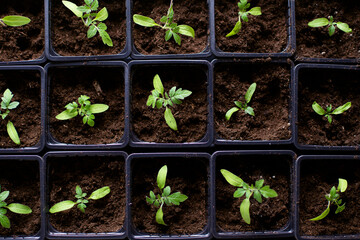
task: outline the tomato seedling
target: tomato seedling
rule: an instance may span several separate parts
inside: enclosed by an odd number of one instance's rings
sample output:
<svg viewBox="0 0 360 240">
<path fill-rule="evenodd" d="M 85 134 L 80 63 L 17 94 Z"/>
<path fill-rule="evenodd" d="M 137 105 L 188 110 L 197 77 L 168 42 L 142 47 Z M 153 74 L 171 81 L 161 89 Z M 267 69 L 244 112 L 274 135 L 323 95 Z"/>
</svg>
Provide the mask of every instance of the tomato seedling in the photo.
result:
<svg viewBox="0 0 360 240">
<path fill-rule="evenodd" d="M 234 101 L 234 102 L 237 107 L 234 107 L 227 111 L 225 117 L 228 122 L 233 114 L 234 113 L 240 110 L 246 111 L 245 112 L 245 113 L 255 117 L 254 111 L 252 107 L 248 106 L 249 101 L 250 102 L 253 95 L 256 89 L 256 83 L 252 83 L 248 89 L 245 95 L 245 103 L 240 102 L 238 101 Z"/>
<path fill-rule="evenodd" d="M 4 119 L 7 117 L 10 112 L 10 110 L 17 108 L 17 107 L 19 104 L 19 102 L 15 101 L 11 102 L 12 99 L 14 95 L 12 93 L 9 89 L 6 89 L 3 95 L 1 104 L 1 109 L 5 112 L 1 113 L 0 111 L 0 116 Z M 11 121 L 8 121 L 7 126 L 7 132 L 9 136 L 14 143 L 18 145 L 20 145 L 20 140 L 17 132 L 16 129 Z"/>
<path fill-rule="evenodd" d="M 347 110 L 351 107 L 351 102 L 348 102 L 332 111 L 332 105 L 327 106 L 325 111 L 315 100 L 314 103 L 312 105 L 313 110 L 319 115 L 321 116 L 325 116 L 330 124 L 332 123 L 332 116 L 330 115 L 337 115 L 341 114 Z"/>
<path fill-rule="evenodd" d="M 333 16 L 330 16 L 328 20 L 328 18 L 318 18 L 313 20 L 308 23 L 308 26 L 311 27 L 315 28 L 316 27 L 321 27 L 328 26 L 328 30 L 329 36 L 331 36 L 335 33 L 336 27 L 340 29 L 342 31 L 346 33 L 351 33 L 352 31 L 352 30 L 347 23 L 339 22 L 334 22 Z"/>
</svg>

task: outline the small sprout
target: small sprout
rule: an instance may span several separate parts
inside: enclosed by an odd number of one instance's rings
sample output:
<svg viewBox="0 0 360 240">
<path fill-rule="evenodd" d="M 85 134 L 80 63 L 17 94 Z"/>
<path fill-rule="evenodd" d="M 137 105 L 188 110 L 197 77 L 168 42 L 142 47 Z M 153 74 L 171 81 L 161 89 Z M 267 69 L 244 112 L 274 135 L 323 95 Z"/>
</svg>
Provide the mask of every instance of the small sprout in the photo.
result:
<svg viewBox="0 0 360 240">
<path fill-rule="evenodd" d="M 241 20 L 245 21 L 243 22 L 248 22 L 248 17 L 249 13 L 251 15 L 258 16 L 262 14 L 261 9 L 260 7 L 254 7 L 247 11 L 248 8 L 250 8 L 250 3 L 247 2 L 247 0 L 239 0 L 238 4 L 237 4 L 239 9 L 238 16 L 238 20 L 231 32 L 226 35 L 226 37 L 230 37 L 235 35 L 239 33 L 241 29 L 242 25 Z"/>
<path fill-rule="evenodd" d="M 31 20 L 28 18 L 23 16 L 15 15 L 9 15 L 11 16 L 6 16 L 3 18 L 1 19 L 0 17 L 0 24 L 4 26 L 9 26 L 13 27 L 22 26 L 27 24 L 30 23 Z"/>
<path fill-rule="evenodd" d="M 94 122 L 95 117 L 94 114 L 100 113 L 104 112 L 108 110 L 109 106 L 104 104 L 93 104 L 88 100 L 91 98 L 85 95 L 81 95 L 78 99 L 78 100 L 79 105 L 75 102 L 70 103 L 65 106 L 66 110 L 62 112 L 56 116 L 56 119 L 61 120 L 67 120 L 79 115 L 83 117 L 83 124 L 87 124 L 92 127 L 93 127 L 95 123 Z"/>
<path fill-rule="evenodd" d="M 11 102 L 12 99 L 14 95 L 12 93 L 9 89 L 6 89 L 3 95 L 1 104 L 1 109 L 5 112 L 1 113 L 0 111 L 0 116 L 4 119 L 7 117 L 10 112 L 10 110 L 17 108 L 17 107 L 19 104 L 19 102 L 15 101 Z M 7 126 L 7 130 L 8 134 L 11 139 L 15 144 L 20 145 L 20 140 L 17 132 L 16 129 L 11 121 L 8 121 Z"/>
<path fill-rule="evenodd" d="M 312 105 L 313 110 L 319 115 L 323 116 L 323 115 L 327 118 L 329 123 L 331 124 L 332 122 L 332 116 L 330 115 L 336 115 L 341 114 L 347 110 L 351 107 L 351 102 L 347 102 L 347 103 L 339 107 L 332 111 L 332 106 L 331 104 L 325 108 L 327 109 L 325 111 L 319 104 L 314 101 L 314 102 Z"/>
<path fill-rule="evenodd" d="M 133 15 L 133 22 L 141 26 L 148 27 L 155 27 L 153 26 L 159 27 L 166 30 L 165 35 L 165 40 L 167 41 L 171 39 L 172 36 L 178 45 L 181 45 L 181 37 L 178 35 L 180 34 L 194 38 L 195 38 L 195 32 L 193 28 L 187 25 L 177 25 L 179 24 L 173 22 L 174 13 L 173 8 L 173 0 L 171 0 L 170 6 L 167 12 L 167 15 L 162 17 L 159 21 L 165 25 L 160 25 L 155 22 L 152 18 L 136 14 Z"/>
<path fill-rule="evenodd" d="M 175 86 L 170 89 L 169 93 L 164 92 L 163 85 L 160 78 L 158 74 L 156 74 L 153 80 L 154 91 L 152 89 L 152 94 L 148 97 L 146 105 L 155 108 L 155 105 L 159 110 L 161 107 L 165 107 L 164 117 L 167 124 L 172 130 L 176 131 L 178 130 L 176 121 L 172 113 L 170 108 L 168 108 L 168 105 L 172 107 L 175 104 L 181 104 L 183 99 L 191 95 L 193 93 L 187 90 L 183 90 L 180 88 L 176 90 Z"/>
<path fill-rule="evenodd" d="M 58 203 L 52 206 L 49 211 L 51 213 L 55 213 L 63 211 L 70 209 L 76 205 L 78 205 L 77 206 L 81 212 L 85 213 L 86 204 L 91 200 L 96 200 L 100 199 L 104 197 L 110 193 L 110 187 L 106 186 L 96 190 L 87 198 L 85 198 L 87 194 L 88 193 L 83 193 L 81 188 L 78 184 L 75 189 L 76 193 L 75 198 L 76 196 L 77 200 L 76 203 L 70 200 L 66 200 Z"/>
<path fill-rule="evenodd" d="M 329 26 L 328 30 L 329 36 L 332 36 L 335 32 L 336 27 L 337 27 L 341 30 L 346 33 L 351 33 L 352 31 L 348 24 L 341 22 L 334 22 L 333 16 L 330 16 L 329 19 L 325 18 L 318 18 L 313 20 L 308 23 L 308 26 L 311 27 L 315 28 L 316 27 L 320 27 Z"/>
<path fill-rule="evenodd" d="M 98 32 L 104 44 L 111 47 L 114 45 L 109 35 L 106 31 L 107 27 L 105 23 L 103 23 L 108 17 L 108 12 L 105 6 L 101 10 L 97 12 L 99 5 L 98 0 L 84 0 L 85 5 L 79 6 L 69 1 L 62 0 L 62 3 L 78 17 L 80 18 L 86 27 L 88 27 L 87 36 L 89 39 L 95 36 L 97 32 Z"/>
<path fill-rule="evenodd" d="M 333 186 L 330 191 L 330 193 L 325 195 L 325 197 L 328 202 L 326 210 L 318 216 L 314 218 L 310 219 L 310 221 L 316 221 L 321 220 L 327 216 L 330 212 L 330 206 L 334 203 L 337 207 L 335 214 L 337 214 L 341 212 L 345 209 L 345 204 L 346 203 L 342 204 L 342 199 L 340 199 L 339 191 L 340 192 L 345 192 L 347 188 L 348 182 L 347 184 L 347 180 L 339 178 L 339 183 L 337 189 Z"/>
<path fill-rule="evenodd" d="M 253 108 L 247 105 L 250 102 L 253 95 L 256 89 L 256 83 L 252 83 L 248 89 L 245 95 L 245 103 L 240 102 L 238 101 L 234 101 L 234 102 L 237 107 L 234 107 L 227 111 L 225 117 L 228 122 L 233 114 L 234 113 L 240 110 L 240 109 L 245 111 L 245 113 L 251 115 L 251 116 L 255 116 Z"/>
<path fill-rule="evenodd" d="M 249 225 L 251 221 L 250 216 L 250 198 L 253 194 L 256 200 L 260 203 L 262 203 L 262 196 L 266 198 L 273 198 L 278 196 L 275 190 L 271 189 L 268 185 L 263 186 L 264 182 L 264 179 L 261 179 L 255 182 L 255 187 L 252 183 L 250 187 L 247 183 L 246 183 L 240 178 L 232 173 L 222 168 L 220 171 L 228 183 L 233 186 L 238 187 L 238 189 L 234 192 L 233 197 L 235 198 L 239 198 L 245 195 L 245 198 L 240 205 L 240 212 L 243 219 Z"/>
<path fill-rule="evenodd" d="M 7 210 L 7 209 L 14 213 L 21 214 L 28 214 L 32 213 L 32 212 L 31 208 L 27 206 L 22 204 L 16 203 L 6 204 L 8 203 L 4 202 L 8 197 L 10 193 L 9 191 L 5 191 L 1 192 L 1 184 L 0 186 L 0 223 L 2 227 L 6 228 L 10 228 L 10 221 L 8 217 L 6 216 Z"/>
<path fill-rule="evenodd" d="M 185 195 L 178 192 L 171 194 L 171 190 L 170 186 L 165 186 L 167 174 L 168 168 L 167 170 L 167 165 L 164 165 L 159 171 L 157 177 L 157 184 L 160 191 L 160 192 L 161 193 L 156 196 L 154 192 L 150 190 L 150 195 L 145 197 L 148 204 L 153 205 L 158 208 L 156 215 L 156 222 L 159 224 L 167 226 L 164 221 L 163 218 L 163 210 L 162 210 L 164 203 L 168 206 L 176 205 L 180 205 L 181 202 L 183 202 L 189 198 Z"/>
</svg>

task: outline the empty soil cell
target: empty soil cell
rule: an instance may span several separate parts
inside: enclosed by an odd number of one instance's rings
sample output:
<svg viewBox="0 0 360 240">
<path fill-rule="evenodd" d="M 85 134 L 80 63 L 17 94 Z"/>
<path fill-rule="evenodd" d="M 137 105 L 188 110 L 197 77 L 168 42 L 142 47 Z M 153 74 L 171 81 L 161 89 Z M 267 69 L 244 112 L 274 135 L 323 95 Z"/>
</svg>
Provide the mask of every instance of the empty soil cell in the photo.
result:
<svg viewBox="0 0 360 240">
<path fill-rule="evenodd" d="M 165 31 L 159 27 L 143 27 L 134 23 L 133 24 L 133 33 L 134 45 L 137 51 L 142 54 L 147 55 L 174 54 L 182 54 L 199 53 L 203 51 L 208 44 L 209 27 L 208 16 L 208 6 L 206 0 L 185 0 L 181 1 L 174 1 L 173 9 L 174 11 L 174 18 L 173 22 L 182 25 L 184 24 L 192 27 L 195 32 L 195 39 L 187 36 L 181 35 L 181 47 L 176 43 L 172 36 L 171 40 L 165 41 Z M 158 24 L 164 25 L 160 22 L 161 16 L 166 16 L 170 2 L 169 0 L 156 0 L 152 1 L 146 0 L 133 0 L 133 10 L 132 14 L 138 14 L 153 18 Z"/>
<path fill-rule="evenodd" d="M 1 30 L 0 39 L 0 61 L 12 61 L 33 60 L 41 57 L 44 51 L 44 37 L 45 33 L 44 26 L 44 0 L 1 0 L 0 18 L 10 15 L 19 15 L 27 17 L 31 19 L 30 23 L 24 26 L 14 27 L 4 26 L 0 25 Z"/>
<path fill-rule="evenodd" d="M 360 71 L 350 70 L 322 69 L 305 69 L 300 69 L 299 75 L 298 117 L 298 142 L 303 145 L 347 146 L 356 146 L 360 144 L 360 133 L 359 122 L 360 110 L 359 106 L 360 102 L 360 98 L 358 89 L 360 89 Z M 331 125 L 326 118 L 315 113 L 311 106 L 315 100 L 324 109 L 331 104 L 333 110 L 347 102 L 352 102 L 351 108 L 345 112 L 339 115 L 333 115 L 333 120 Z"/>
<path fill-rule="evenodd" d="M 63 157 L 51 156 L 47 158 L 48 166 L 48 205 L 50 207 L 59 202 L 66 200 L 76 201 L 75 194 L 75 188 L 78 184 L 87 195 L 88 198 L 93 191 L 109 185 L 111 192 L 103 198 L 96 200 L 89 200 L 84 215 L 76 206 L 69 210 L 53 214 L 48 213 L 51 226 L 60 232 L 81 233 L 97 233 L 116 232 L 122 230 L 125 217 L 125 201 L 126 197 L 125 186 L 125 171 L 124 162 L 125 160 L 123 156 L 113 156 L 108 155 L 104 156 L 69 156 Z"/>
<path fill-rule="evenodd" d="M 39 144 L 41 133 L 41 76 L 39 71 L 31 70 L 6 70 L 4 71 L 0 71 L 0 94 L 2 97 L 6 89 L 9 89 L 13 95 L 12 101 L 18 101 L 19 103 L 18 107 L 11 110 L 8 116 L 4 120 L 0 121 L 0 148 L 7 148 L 30 147 Z M 7 132 L 7 124 L 9 120 L 14 124 L 19 136 L 21 144 L 17 145 L 11 140 Z"/>
<path fill-rule="evenodd" d="M 131 102 L 132 130 L 136 137 L 142 141 L 164 143 L 194 142 L 199 141 L 205 136 L 207 129 L 208 108 L 207 91 L 207 81 L 206 66 L 190 66 L 160 65 L 136 65 L 132 67 L 132 77 L 131 82 L 132 86 L 131 93 Z M 181 104 L 170 107 L 178 125 L 178 131 L 173 131 L 166 123 L 164 117 L 165 108 L 158 109 L 146 105 L 147 99 L 153 89 L 153 78 L 158 73 L 164 86 L 164 91 L 167 92 L 174 86 L 191 91 L 192 93 L 189 97 L 185 98 Z"/>
<path fill-rule="evenodd" d="M 6 160 L 0 159 L 0 168 L 3 170 L 0 176 L 1 191 L 10 191 L 8 198 L 4 201 L 8 204 L 13 203 L 19 203 L 29 207 L 33 210 L 31 214 L 17 214 L 8 210 L 6 215 L 10 221 L 10 228 L 6 229 L 0 226 L 0 237 L 21 236 L 27 235 L 28 236 L 35 236 L 40 230 L 40 214 L 40 190 L 39 163 L 36 161 L 28 161 Z"/>
<path fill-rule="evenodd" d="M 290 124 L 290 84 L 291 80 L 290 65 L 286 64 L 266 63 L 245 64 L 235 63 L 216 63 L 214 70 L 214 115 L 216 134 L 216 139 L 241 140 L 285 140 L 289 139 L 291 135 Z M 257 87 L 249 104 L 254 110 L 255 116 L 248 115 L 242 110 L 234 113 L 228 122 L 225 118 L 226 112 L 233 107 L 235 107 L 234 101 L 245 102 L 244 96 L 247 90 L 252 83 L 256 83 Z"/>
<path fill-rule="evenodd" d="M 131 203 L 131 219 L 133 227 L 140 234 L 169 234 L 184 235 L 200 233 L 204 229 L 207 224 L 208 210 L 208 189 L 207 178 L 208 160 L 204 158 L 194 157 L 181 158 L 179 157 L 167 157 L 166 159 L 154 158 L 132 159 L 131 170 L 132 168 Z M 155 220 L 155 216 L 158 208 L 147 204 L 145 196 L 149 196 L 149 191 L 154 191 L 155 195 L 159 193 L 156 181 L 157 174 L 159 170 L 163 165 L 167 165 L 168 171 L 166 182 L 166 186 L 171 186 L 171 193 L 180 192 L 188 196 L 187 200 L 183 202 L 178 206 L 163 206 L 164 217 L 164 221 L 168 226 L 158 225 Z"/>
<path fill-rule="evenodd" d="M 296 5 L 296 19 L 297 53 L 297 57 L 318 58 L 360 58 L 360 34 L 359 30 L 360 20 L 360 1 L 350 1 L 335 0 L 330 2 L 326 0 L 313 1 L 311 0 L 303 0 L 301 1 L 295 1 Z M 310 28 L 307 23 L 317 18 L 326 18 L 333 15 L 335 22 L 346 22 L 352 29 L 352 33 L 348 34 L 343 32 L 337 28 L 334 35 L 330 37 L 328 33 L 328 27 Z"/>
<path fill-rule="evenodd" d="M 287 22 L 288 0 L 257 0 L 247 1 L 251 4 L 249 9 L 256 7 L 260 7 L 263 15 L 257 16 L 248 15 L 249 21 L 247 22 L 242 21 L 242 27 L 240 31 L 237 35 L 230 37 L 226 37 L 227 34 L 231 32 L 237 22 L 239 9 L 236 1 L 230 0 L 215 0 L 215 29 L 216 45 L 221 51 L 228 52 L 253 53 L 276 53 L 284 51 L 288 43 L 288 26 Z"/>
<path fill-rule="evenodd" d="M 291 191 L 290 177 L 291 173 L 290 165 L 293 157 L 284 155 L 276 155 L 272 156 L 262 155 L 240 155 L 232 156 L 225 155 L 223 156 L 218 156 L 216 160 L 216 185 L 215 189 L 216 207 L 216 225 L 217 231 L 224 232 L 242 232 L 265 231 L 276 231 L 285 228 L 288 223 L 290 217 L 291 203 L 290 195 Z M 222 175 L 220 169 L 225 169 L 240 177 L 244 181 L 249 184 L 255 184 L 256 180 L 264 179 L 264 186 L 268 185 L 278 193 L 278 197 L 274 198 L 263 198 L 263 203 L 258 203 L 252 196 L 250 200 L 250 212 L 251 224 L 249 225 L 244 222 L 241 216 L 239 209 L 241 203 L 245 197 L 238 198 L 234 198 L 233 194 L 238 188 L 229 184 Z"/>
<path fill-rule="evenodd" d="M 80 18 L 76 17 L 70 10 L 63 5 L 61 0 L 50 0 L 51 12 L 51 43 L 55 52 L 63 56 L 81 56 L 104 55 L 111 55 L 120 54 L 124 49 L 126 42 L 126 11 L 125 0 L 105 0 L 99 1 L 99 12 L 102 8 L 106 7 L 109 17 L 102 23 L 105 23 L 107 27 L 107 32 L 110 36 L 113 43 L 113 47 L 109 47 L 103 43 L 101 38 L 98 33 L 93 38 L 89 39 L 87 37 L 87 32 L 88 28 L 83 23 Z M 79 6 L 84 5 L 84 0 L 73 0 L 72 2 Z"/>
<path fill-rule="evenodd" d="M 124 130 L 124 101 L 124 69 L 121 67 L 93 67 L 49 68 L 50 87 L 49 94 L 49 109 L 50 135 L 58 142 L 70 144 L 107 144 L 119 142 L 123 136 Z M 92 104 L 105 104 L 109 106 L 109 109 L 103 113 L 95 114 L 95 124 L 93 128 L 82 122 L 82 117 L 78 116 L 69 120 L 59 120 L 54 117 L 65 110 L 67 104 L 78 100 L 81 95 L 85 95 L 89 97 Z"/>
</svg>

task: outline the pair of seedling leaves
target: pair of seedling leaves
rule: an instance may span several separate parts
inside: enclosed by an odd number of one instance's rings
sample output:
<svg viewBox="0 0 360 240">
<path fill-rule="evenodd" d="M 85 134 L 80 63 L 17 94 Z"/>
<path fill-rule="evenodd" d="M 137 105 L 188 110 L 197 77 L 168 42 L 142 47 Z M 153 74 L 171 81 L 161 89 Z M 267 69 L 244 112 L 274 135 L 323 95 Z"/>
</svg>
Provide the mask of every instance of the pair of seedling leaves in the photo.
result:
<svg viewBox="0 0 360 240">
<path fill-rule="evenodd" d="M 347 110 L 351 107 L 351 102 L 348 102 L 341 106 L 337 108 L 332 111 L 332 105 L 327 106 L 325 111 L 315 100 L 314 103 L 312 105 L 313 110 L 319 115 L 324 116 L 327 118 L 329 123 L 331 124 L 332 122 L 332 116 L 330 115 L 337 115 L 341 114 Z"/>
<path fill-rule="evenodd" d="M 245 103 L 240 102 L 238 101 L 234 101 L 234 102 L 237 107 L 234 107 L 227 111 L 225 117 L 228 122 L 233 114 L 234 113 L 240 110 L 246 111 L 245 112 L 245 113 L 255 117 L 254 111 L 252 107 L 248 106 L 249 101 L 250 102 L 253 95 L 256 89 L 256 83 L 252 83 L 248 89 L 245 95 Z"/>
<path fill-rule="evenodd" d="M 329 36 L 332 36 L 335 32 L 336 27 L 337 27 L 341 30 L 346 33 L 351 33 L 352 31 L 352 30 L 347 23 L 339 22 L 334 22 L 333 16 L 330 16 L 329 19 L 325 18 L 318 18 L 308 23 L 308 26 L 313 27 L 322 27 L 326 26 L 330 27 L 328 29 Z"/>
</svg>

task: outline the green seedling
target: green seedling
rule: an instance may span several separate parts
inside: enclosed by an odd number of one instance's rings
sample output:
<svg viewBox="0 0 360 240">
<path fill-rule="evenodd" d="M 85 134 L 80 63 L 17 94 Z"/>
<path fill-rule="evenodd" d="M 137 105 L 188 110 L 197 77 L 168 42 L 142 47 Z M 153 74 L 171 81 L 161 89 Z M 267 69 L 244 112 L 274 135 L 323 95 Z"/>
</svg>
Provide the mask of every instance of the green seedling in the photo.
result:
<svg viewBox="0 0 360 240">
<path fill-rule="evenodd" d="M 67 200 L 57 203 L 50 208 L 49 211 L 52 214 L 70 209 L 76 205 L 77 205 L 77 207 L 81 212 L 85 213 L 86 204 L 91 200 L 96 200 L 100 199 L 104 197 L 110 193 L 110 187 L 106 186 L 96 190 L 87 198 L 85 198 L 87 194 L 88 193 L 83 193 L 81 187 L 77 185 L 75 189 L 76 193 L 75 197 L 77 200 L 76 202 L 70 201 L 72 200 Z"/>
<path fill-rule="evenodd" d="M 22 26 L 27 24 L 30 23 L 31 20 L 28 18 L 23 16 L 15 15 L 11 15 L 9 16 L 5 16 L 4 18 L 0 18 L 0 24 L 4 26 L 9 26 L 13 27 Z"/>
<path fill-rule="evenodd" d="M 108 110 L 109 106 L 105 104 L 93 104 L 88 100 L 91 98 L 85 95 L 81 95 L 78 99 L 78 104 L 75 102 L 70 103 L 65 106 L 66 110 L 62 112 L 56 116 L 56 119 L 61 120 L 67 120 L 79 115 L 83 117 L 83 124 L 87 124 L 92 127 L 93 127 L 95 123 L 94 121 L 95 117 L 94 114 L 100 113 L 104 112 Z"/>
<path fill-rule="evenodd" d="M 234 107 L 227 111 L 225 117 L 228 122 L 233 114 L 241 109 L 242 110 L 246 112 L 244 113 L 251 115 L 251 116 L 255 116 L 254 111 L 252 107 L 248 106 L 249 101 L 250 102 L 253 95 L 256 89 L 256 83 L 252 83 L 248 89 L 245 95 L 245 103 L 240 102 L 238 101 L 234 101 L 234 102 L 237 107 Z"/>
<path fill-rule="evenodd" d="M 336 115 L 341 114 L 347 110 L 351 107 L 351 102 L 347 102 L 347 103 L 339 107 L 332 111 L 332 106 L 331 104 L 325 108 L 327 109 L 325 111 L 319 104 L 314 101 L 314 102 L 312 105 L 313 110 L 319 115 L 324 116 L 327 118 L 329 123 L 331 124 L 332 122 L 332 116 L 330 115 Z"/>
<path fill-rule="evenodd" d="M 195 32 L 193 28 L 187 25 L 177 25 L 179 24 L 173 22 L 174 13 L 173 8 L 173 0 L 171 0 L 170 6 L 167 12 L 167 15 L 162 17 L 159 22 L 163 23 L 163 25 L 157 24 L 152 18 L 136 14 L 133 15 L 133 22 L 141 26 L 148 27 L 159 27 L 165 30 L 166 30 L 165 35 L 165 40 L 167 41 L 171 39 L 172 36 L 178 45 L 181 45 L 181 37 L 178 35 L 180 34 L 194 38 L 195 38 Z"/>
<path fill-rule="evenodd" d="M 250 7 L 250 2 L 249 4 L 247 0 L 239 0 L 238 4 L 237 4 L 239 9 L 238 16 L 238 20 L 231 32 L 226 35 L 226 37 L 230 37 L 235 35 L 239 33 L 241 29 L 242 25 L 242 22 L 240 21 L 248 22 L 248 17 L 249 13 L 251 15 L 258 16 L 262 14 L 261 9 L 260 7 L 254 7 L 247 11 Z"/>
<path fill-rule="evenodd" d="M 148 97 L 146 105 L 155 108 L 155 105 L 159 110 L 161 107 L 165 107 L 164 117 L 167 124 L 172 130 L 176 131 L 178 130 L 176 121 L 173 115 L 169 106 L 173 107 L 174 104 L 181 104 L 183 99 L 191 95 L 193 93 L 187 90 L 183 90 L 180 88 L 176 90 L 175 86 L 170 89 L 169 93 L 164 92 L 164 88 L 160 78 L 158 74 L 156 74 L 153 80 L 154 91 L 152 89 L 152 94 Z"/>
<path fill-rule="evenodd" d="M 105 23 L 103 23 L 108 17 L 108 12 L 105 6 L 101 10 L 97 12 L 99 5 L 98 0 L 84 0 L 85 4 L 81 6 L 77 6 L 77 5 L 69 1 L 62 1 L 62 3 L 78 17 L 80 18 L 86 27 L 88 27 L 87 36 L 89 38 L 93 38 L 98 32 L 102 39 L 103 43 L 108 46 L 112 47 L 113 43 L 109 35 L 106 31 L 107 27 Z"/>
<path fill-rule="evenodd" d="M 336 27 L 337 27 L 341 30 L 346 33 L 351 33 L 352 31 L 352 30 L 347 23 L 339 22 L 334 22 L 333 16 L 330 16 L 329 19 L 325 18 L 318 18 L 313 20 L 308 23 L 308 26 L 311 27 L 315 28 L 316 27 L 322 27 L 326 26 L 330 27 L 328 29 L 329 36 L 332 36 L 335 32 Z"/>
<path fill-rule="evenodd" d="M 347 184 L 347 180 L 339 178 L 339 183 L 337 188 L 335 188 L 335 186 L 332 187 L 329 194 L 326 194 L 325 197 L 328 202 L 326 210 L 318 216 L 314 218 L 310 219 L 310 221 L 318 221 L 324 219 L 330 212 L 330 206 L 334 204 L 338 207 L 337 208 L 335 212 L 335 214 L 337 214 L 341 212 L 345 209 L 345 204 L 346 203 L 342 204 L 342 199 L 340 199 L 339 191 L 341 193 L 346 191 L 348 183 Z"/>
<path fill-rule="evenodd" d="M 25 205 L 17 203 L 12 203 L 8 204 L 5 202 L 4 202 L 8 197 L 10 193 L 9 191 L 5 191 L 1 192 L 1 184 L 0 187 L 0 223 L 2 227 L 6 228 L 10 228 L 10 221 L 8 217 L 6 216 L 7 212 L 7 210 L 9 210 L 14 213 L 21 214 L 28 214 L 32 213 L 32 212 L 31 208 Z"/>
<path fill-rule="evenodd" d="M 10 110 L 17 108 L 17 107 L 19 104 L 19 102 L 15 101 L 11 102 L 12 99 L 14 95 L 12 93 L 9 89 L 6 89 L 3 95 L 1 104 L 1 109 L 5 112 L 1 113 L 0 111 L 0 116 L 4 119 L 7 117 L 10 112 Z M 20 145 L 20 140 L 17 132 L 16 129 L 11 121 L 8 121 L 7 126 L 7 130 L 8 134 L 11 139 L 15 144 Z"/>
<path fill-rule="evenodd" d="M 273 198 L 278 196 L 275 190 L 271 189 L 268 185 L 263 186 L 264 183 L 264 179 L 261 179 L 255 182 L 255 185 L 251 184 L 251 186 L 246 183 L 240 178 L 227 170 L 221 169 L 220 171 L 228 183 L 233 186 L 238 187 L 236 191 L 234 192 L 233 197 L 235 198 L 239 198 L 245 195 L 245 198 L 240 205 L 240 212 L 243 219 L 247 224 L 251 224 L 250 213 L 250 198 L 253 194 L 256 200 L 260 203 L 262 203 L 262 197 L 267 198 Z"/>
<path fill-rule="evenodd" d="M 156 213 L 156 222 L 159 224 L 167 226 L 164 221 L 163 218 L 163 211 L 162 209 L 164 204 L 168 205 L 166 206 L 178 205 L 188 199 L 189 198 L 185 195 L 180 193 L 181 192 L 176 192 L 171 194 L 171 190 L 170 186 L 165 186 L 166 181 L 167 173 L 168 170 L 166 165 L 164 165 L 159 171 L 157 177 L 157 184 L 160 192 L 161 193 L 156 196 L 154 192 L 150 190 L 150 195 L 145 197 L 148 204 L 153 205 L 157 208 L 159 208 Z"/>
</svg>

